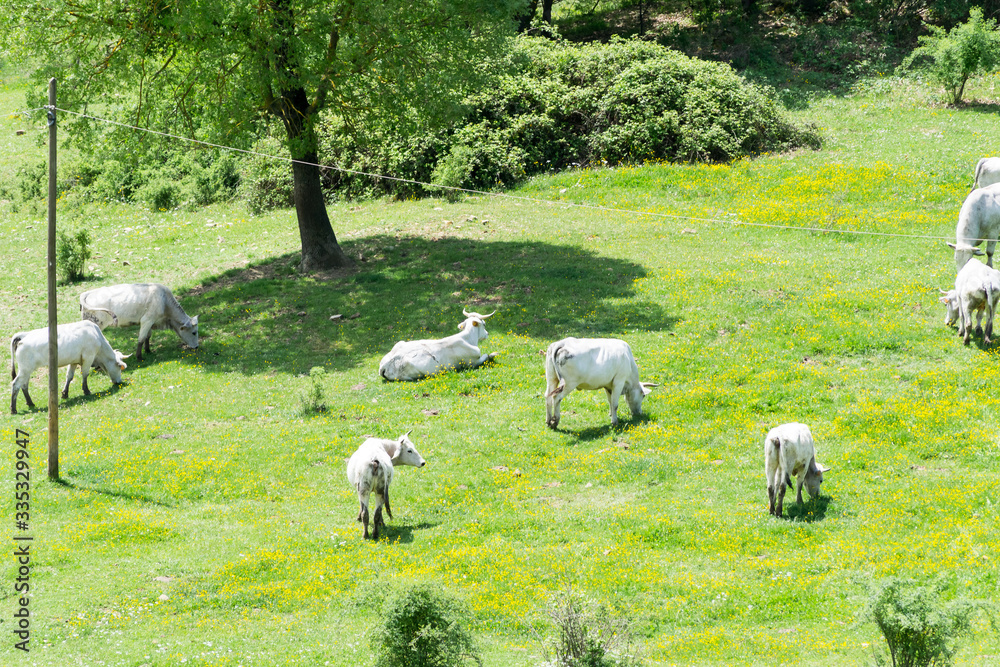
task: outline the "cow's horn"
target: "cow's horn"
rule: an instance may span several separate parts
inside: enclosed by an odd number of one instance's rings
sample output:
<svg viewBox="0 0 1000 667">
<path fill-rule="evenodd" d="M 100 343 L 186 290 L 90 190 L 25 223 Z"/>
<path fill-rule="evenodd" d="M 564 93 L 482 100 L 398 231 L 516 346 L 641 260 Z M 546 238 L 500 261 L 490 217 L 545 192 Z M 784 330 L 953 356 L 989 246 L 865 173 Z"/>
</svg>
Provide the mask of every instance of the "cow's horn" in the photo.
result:
<svg viewBox="0 0 1000 667">
<path fill-rule="evenodd" d="M 472 315 L 472 313 L 469 313 L 463 306 L 463 315 L 467 317 L 468 317 Z"/>
<path fill-rule="evenodd" d="M 659 385 L 658 383 L 640 382 L 640 385 L 646 387 L 658 387 Z"/>
<path fill-rule="evenodd" d="M 414 429 L 411 429 L 405 433 L 404 436 L 404 437 L 408 437 L 410 433 L 412 433 Z"/>
<path fill-rule="evenodd" d="M 485 315 L 481 316 L 484 320 L 490 317 L 496 313 L 498 311 L 494 310 L 493 312 L 488 315 Z"/>
</svg>

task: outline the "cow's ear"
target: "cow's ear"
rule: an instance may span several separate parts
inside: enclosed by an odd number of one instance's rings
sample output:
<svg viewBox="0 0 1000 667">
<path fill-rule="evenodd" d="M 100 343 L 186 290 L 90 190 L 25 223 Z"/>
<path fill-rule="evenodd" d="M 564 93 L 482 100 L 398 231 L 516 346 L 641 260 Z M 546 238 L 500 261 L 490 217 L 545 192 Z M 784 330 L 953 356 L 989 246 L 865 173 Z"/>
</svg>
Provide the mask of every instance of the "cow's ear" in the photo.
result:
<svg viewBox="0 0 1000 667">
<path fill-rule="evenodd" d="M 474 327 L 478 327 L 479 326 L 479 322 L 475 320 L 472 323 L 472 324 Z"/>
<path fill-rule="evenodd" d="M 465 325 L 465 323 L 464 321 L 458 325 L 458 329 L 461 330 L 463 330 Z"/>
</svg>

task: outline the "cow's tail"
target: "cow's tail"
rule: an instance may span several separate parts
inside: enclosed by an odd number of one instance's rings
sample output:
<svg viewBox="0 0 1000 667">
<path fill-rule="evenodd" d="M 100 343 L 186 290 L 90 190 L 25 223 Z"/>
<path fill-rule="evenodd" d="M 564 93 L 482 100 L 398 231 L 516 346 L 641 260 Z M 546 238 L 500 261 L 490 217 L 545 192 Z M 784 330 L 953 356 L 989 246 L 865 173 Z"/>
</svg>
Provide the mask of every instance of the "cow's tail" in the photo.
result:
<svg viewBox="0 0 1000 667">
<path fill-rule="evenodd" d="M 977 189 L 979 186 L 979 182 L 982 170 L 986 162 L 986 158 L 981 158 L 978 162 L 976 167 L 974 179 L 973 190 Z"/>
<path fill-rule="evenodd" d="M 106 313 L 111 319 L 110 325 L 115 327 L 119 326 L 117 315 L 109 309 L 89 306 L 86 302 L 87 292 L 80 296 L 80 303 L 81 319 L 93 322 L 99 326 L 103 330 L 108 326 L 106 319 L 99 316 L 98 313 Z"/>
<path fill-rule="evenodd" d="M 17 349 L 21 342 L 23 335 L 21 332 L 13 336 L 11 340 L 11 376 L 12 380 L 16 378 L 16 361 L 15 357 Z"/>
<path fill-rule="evenodd" d="M 557 380 L 557 384 L 555 388 L 547 393 L 547 397 L 554 396 L 559 393 L 564 389 L 566 384 L 565 380 L 561 375 L 559 371 L 560 361 L 564 363 L 567 357 L 563 355 L 564 358 L 560 360 L 560 354 L 564 352 L 564 347 L 561 343 L 557 343 L 547 351 L 546 360 L 547 366 L 551 368 L 554 375 Z"/>
</svg>

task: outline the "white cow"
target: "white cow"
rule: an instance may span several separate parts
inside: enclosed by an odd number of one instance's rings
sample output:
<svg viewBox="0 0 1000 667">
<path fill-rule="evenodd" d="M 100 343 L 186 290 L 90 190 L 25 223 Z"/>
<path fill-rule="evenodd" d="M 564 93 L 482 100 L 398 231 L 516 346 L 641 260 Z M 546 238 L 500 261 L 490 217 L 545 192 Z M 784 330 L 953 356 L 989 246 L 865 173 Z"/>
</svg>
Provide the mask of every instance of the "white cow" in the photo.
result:
<svg viewBox="0 0 1000 667">
<path fill-rule="evenodd" d="M 965 199 L 961 208 L 956 229 L 956 244 L 946 244 L 955 250 L 956 271 L 960 271 L 973 255 L 982 255 L 983 253 L 977 246 L 985 240 L 986 244 L 987 265 L 992 267 L 992 259 L 1000 231 L 1000 183 L 991 185 L 973 190 Z"/>
<path fill-rule="evenodd" d="M 977 164 L 975 171 L 975 177 L 973 189 L 984 187 L 996 183 L 1000 182 L 1000 157 L 981 158 Z"/>
<path fill-rule="evenodd" d="M 411 430 L 396 440 L 373 438 L 366 439 L 350 458 L 347 465 L 347 478 L 357 491 L 360 507 L 357 520 L 363 522 L 365 539 L 369 539 L 369 500 L 371 493 L 376 496 L 372 539 L 378 539 L 380 530 L 385 525 L 382 516 L 383 503 L 389 517 L 392 518 L 389 496 L 389 490 L 395 465 L 408 465 L 422 468 L 426 462 L 417 451 L 408 436 Z"/>
<path fill-rule="evenodd" d="M 791 485 L 791 476 L 797 476 L 797 503 L 803 504 L 802 489 L 804 483 L 812 499 L 818 496 L 824 473 L 831 469 L 816 463 L 814 441 L 808 426 L 796 422 L 780 425 L 770 430 L 764 440 L 765 470 L 770 514 L 781 517 L 783 512 L 783 503 L 786 487 Z"/>
<path fill-rule="evenodd" d="M 624 393 L 634 418 L 642 414 L 641 405 L 644 398 L 656 384 L 640 382 L 638 368 L 629 345 L 623 341 L 615 339 L 579 339 L 570 337 L 553 343 L 548 347 L 545 360 L 547 425 L 554 429 L 559 425 L 561 400 L 577 388 L 590 390 L 605 389 L 609 403 L 612 426 L 618 424 L 617 413 L 619 398 Z"/>
<path fill-rule="evenodd" d="M 121 326 L 140 325 L 136 355 L 137 361 L 142 361 L 142 348 L 150 352 L 151 329 L 173 329 L 188 347 L 197 348 L 199 344 L 198 329 L 198 317 L 190 318 L 184 311 L 168 288 L 159 284 L 121 284 L 87 291 L 80 295 L 81 318 L 95 322 L 103 329 L 110 325 Z"/>
<path fill-rule="evenodd" d="M 121 383 L 121 371 L 127 367 L 124 360 L 130 356 L 113 349 L 97 325 L 88 320 L 60 325 L 57 330 L 58 367 L 69 366 L 64 387 L 61 395 L 64 399 L 68 397 L 68 390 L 76 366 L 80 365 L 84 394 L 89 396 L 88 376 L 92 367 L 103 369 L 115 385 Z M 48 327 L 15 334 L 11 340 L 11 365 L 12 385 L 11 414 L 17 414 L 16 402 L 18 391 L 22 391 L 29 408 L 35 408 L 27 389 L 31 374 L 39 367 L 47 367 L 49 362 L 49 332 Z"/>
<path fill-rule="evenodd" d="M 1000 272 L 974 259 L 970 259 L 956 277 L 955 288 L 943 293 L 939 300 L 947 306 L 945 323 L 959 322 L 958 334 L 964 338 L 964 343 L 969 344 L 972 328 L 972 311 L 977 311 L 977 322 L 976 333 L 983 333 L 983 344 L 991 345 L 991 340 L 995 310 L 1000 298 Z M 986 325 L 984 330 L 981 323 L 985 311 Z"/>
<path fill-rule="evenodd" d="M 495 357 L 497 353 L 481 354 L 479 344 L 489 336 L 485 328 L 484 320 L 496 313 L 482 315 L 462 309 L 467 319 L 458 325 L 460 333 L 440 339 L 429 339 L 410 341 L 400 341 L 380 360 L 379 375 L 387 381 L 412 381 L 447 370 L 466 368 L 477 368 L 487 361 Z"/>
</svg>

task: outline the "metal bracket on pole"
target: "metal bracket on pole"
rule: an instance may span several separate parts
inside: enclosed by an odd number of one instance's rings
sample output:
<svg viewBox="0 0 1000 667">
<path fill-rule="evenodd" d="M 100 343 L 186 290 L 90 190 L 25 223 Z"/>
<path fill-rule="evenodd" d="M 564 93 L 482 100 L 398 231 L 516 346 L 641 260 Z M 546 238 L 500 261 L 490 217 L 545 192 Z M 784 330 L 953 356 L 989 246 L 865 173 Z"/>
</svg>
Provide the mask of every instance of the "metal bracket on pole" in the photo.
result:
<svg viewBox="0 0 1000 667">
<path fill-rule="evenodd" d="M 47 115 L 47 123 L 48 127 L 53 127 L 56 123 L 56 119 L 55 108 L 51 106 L 45 108 L 48 108 Z"/>
</svg>

